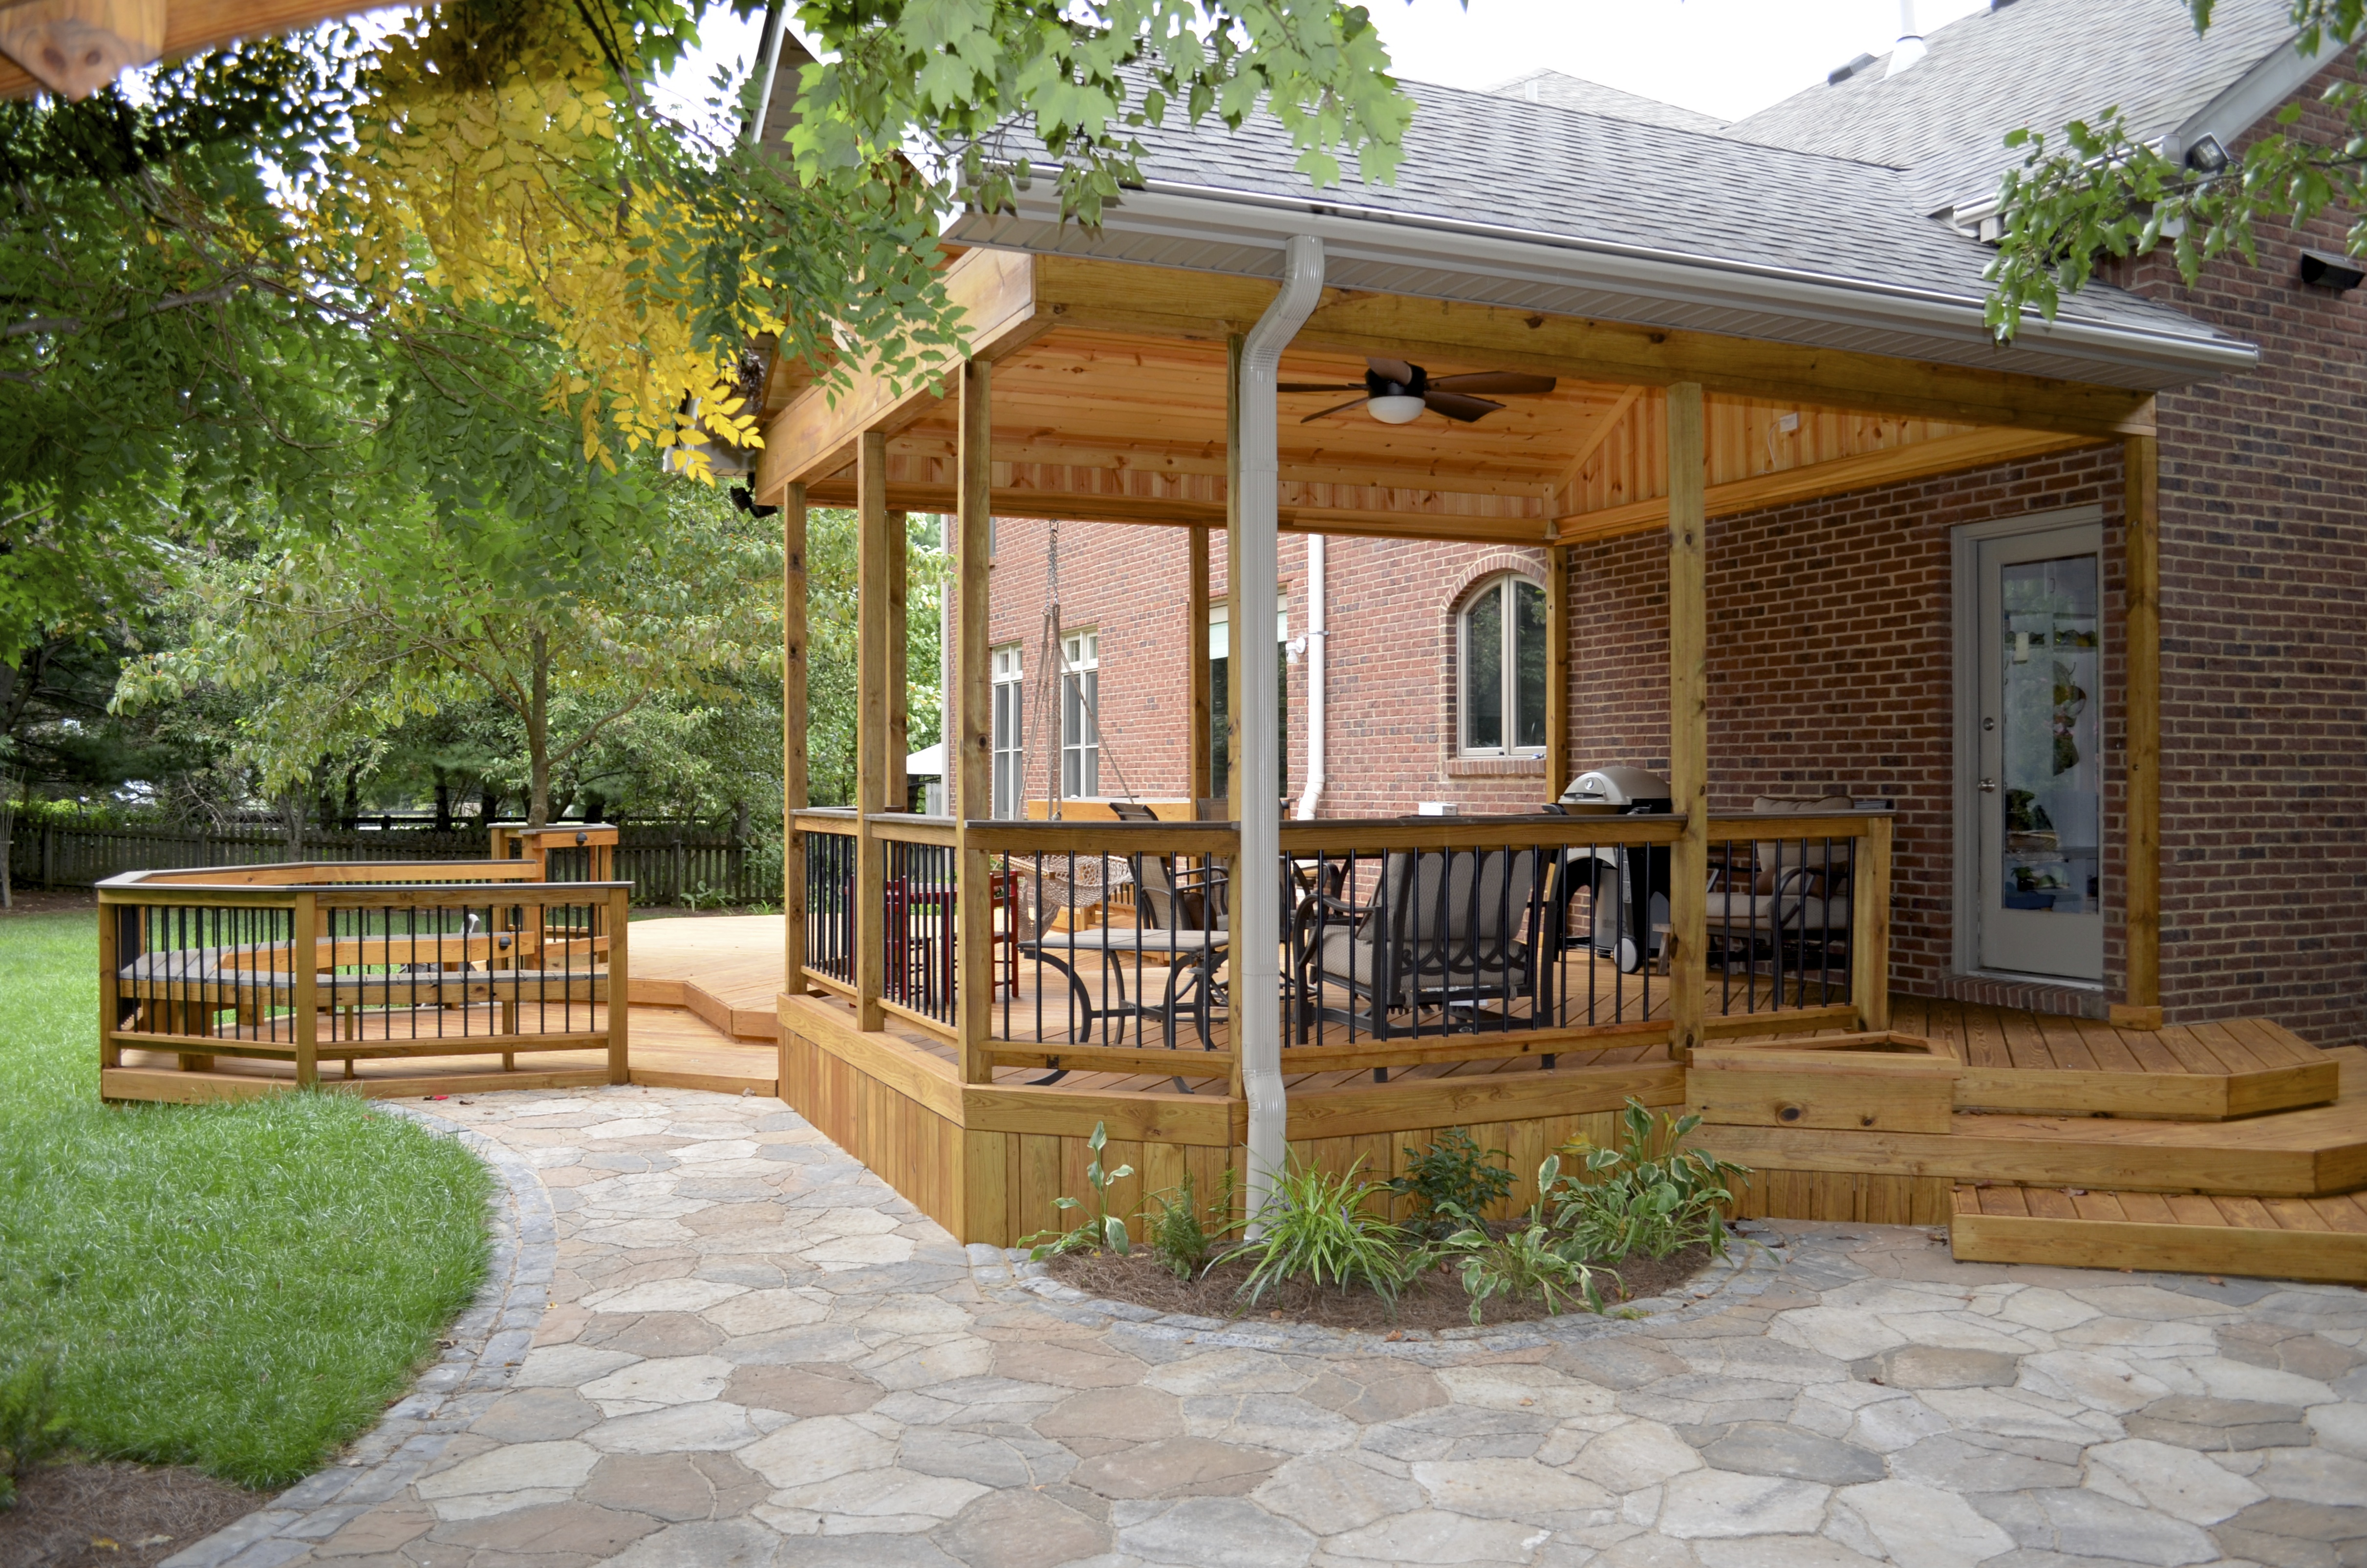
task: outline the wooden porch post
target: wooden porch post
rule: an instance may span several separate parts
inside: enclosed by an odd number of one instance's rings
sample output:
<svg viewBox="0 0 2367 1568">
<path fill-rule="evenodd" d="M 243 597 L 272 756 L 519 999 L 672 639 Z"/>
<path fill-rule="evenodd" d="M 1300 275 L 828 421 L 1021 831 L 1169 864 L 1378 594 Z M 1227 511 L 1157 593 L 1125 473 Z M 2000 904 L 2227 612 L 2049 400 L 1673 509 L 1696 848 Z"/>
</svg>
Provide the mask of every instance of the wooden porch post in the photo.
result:
<svg viewBox="0 0 2367 1568">
<path fill-rule="evenodd" d="M 1670 778 L 1673 809 L 1685 822 L 1671 855 L 1668 966 L 1672 1056 L 1688 1066 L 1703 1035 L 1705 990 L 1707 783 L 1704 417 L 1703 390 L 1699 383 L 1676 383 L 1667 389 L 1670 587 Z"/>
<path fill-rule="evenodd" d="M 1227 338 L 1227 512 L 1228 604 L 1227 817 L 1237 825 L 1242 818 L 1244 796 L 1240 755 L 1241 702 L 1240 664 L 1241 641 L 1240 469 L 1240 385 L 1244 337 L 1236 332 Z M 1238 1039 L 1234 1037 L 1228 1094 L 1238 1102 L 1246 1093 Z M 1236 864 L 1231 874 L 1238 878 L 1242 868 Z"/>
<path fill-rule="evenodd" d="M 859 436 L 856 479 L 858 528 L 856 845 L 855 978 L 858 1030 L 876 1032 L 885 1026 L 880 1003 L 884 980 L 884 841 L 877 837 L 870 818 L 885 809 L 889 786 L 890 641 L 889 515 L 886 502 L 886 436 L 867 431 Z"/>
<path fill-rule="evenodd" d="M 987 1054 L 993 1001 L 993 915 L 990 856 L 970 844 L 970 821 L 991 818 L 992 747 L 989 655 L 989 538 L 991 513 L 991 389 L 990 363 L 970 360 L 959 370 L 957 515 L 949 520 L 955 580 L 946 590 L 956 595 L 954 687 L 945 723 L 951 811 L 957 821 L 959 972 L 956 991 L 959 1069 L 964 1083 L 991 1083 L 991 1065 Z"/>
<path fill-rule="evenodd" d="M 1209 633 L 1210 592 L 1209 527 L 1195 524 L 1185 530 L 1188 552 L 1186 629 L 1187 676 L 1191 691 L 1188 782 L 1188 791 L 1195 803 L 1213 795 Z"/>
<path fill-rule="evenodd" d="M 901 812 L 909 808 L 910 788 L 905 761 L 909 752 L 909 515 L 901 511 L 887 513 L 888 651 L 886 774 L 882 809 Z"/>
<path fill-rule="evenodd" d="M 1240 760 L 1241 700 L 1240 655 L 1242 647 L 1240 501 L 1240 384 L 1244 337 L 1238 333 L 1228 336 L 1227 422 L 1228 672 L 1228 816 L 1236 823 L 1242 818 L 1244 799 Z M 1235 1093 L 1239 1092 L 1237 1066 Z"/>
<path fill-rule="evenodd" d="M 1545 801 L 1555 802 L 1571 781 L 1570 672 L 1569 547 L 1558 546 L 1549 548 L 1546 606 L 1548 656 L 1546 698 L 1546 734 Z"/>
<path fill-rule="evenodd" d="M 806 989 L 802 961 L 807 949 L 805 845 L 796 824 L 796 811 L 810 804 L 807 547 L 808 519 L 805 484 L 790 483 L 782 504 L 784 558 L 783 618 L 784 638 L 783 693 L 784 737 L 784 991 L 801 996 Z"/>
<path fill-rule="evenodd" d="M 2159 979 L 2160 875 L 2160 674 L 2158 453 L 2156 436 L 2129 436 L 2124 444 L 2125 655 L 2124 812 L 2124 1001 L 2110 1007 L 2110 1021 L 2120 1027 L 2157 1031 L 2163 1025 Z"/>
</svg>

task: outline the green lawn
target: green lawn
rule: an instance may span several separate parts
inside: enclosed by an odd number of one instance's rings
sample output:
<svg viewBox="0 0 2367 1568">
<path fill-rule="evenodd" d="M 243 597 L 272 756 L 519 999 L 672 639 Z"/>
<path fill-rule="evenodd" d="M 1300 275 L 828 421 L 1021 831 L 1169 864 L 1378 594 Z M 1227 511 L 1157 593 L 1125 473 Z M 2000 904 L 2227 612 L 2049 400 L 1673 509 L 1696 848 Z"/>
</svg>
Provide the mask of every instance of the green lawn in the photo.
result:
<svg viewBox="0 0 2367 1568">
<path fill-rule="evenodd" d="M 0 1363 L 45 1353 L 57 1357 L 61 1404 L 73 1446 L 94 1455 L 190 1464 L 251 1487 L 282 1486 L 311 1472 L 402 1393 L 444 1325 L 470 1298 L 483 1273 L 489 1174 L 467 1150 L 344 1095 L 307 1094 L 205 1107 L 103 1104 L 97 1097 L 95 913 L 0 916 Z"/>
</svg>

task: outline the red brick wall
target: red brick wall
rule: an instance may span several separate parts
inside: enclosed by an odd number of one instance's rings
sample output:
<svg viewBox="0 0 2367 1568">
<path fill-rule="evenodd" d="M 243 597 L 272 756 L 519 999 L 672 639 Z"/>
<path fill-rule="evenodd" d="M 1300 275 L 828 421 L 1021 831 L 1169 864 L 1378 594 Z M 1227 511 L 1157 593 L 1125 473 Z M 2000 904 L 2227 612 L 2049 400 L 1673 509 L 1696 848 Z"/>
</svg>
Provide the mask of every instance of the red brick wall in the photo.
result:
<svg viewBox="0 0 2367 1568">
<path fill-rule="evenodd" d="M 1324 817 L 1402 815 L 1424 800 L 1454 800 L 1468 811 L 1500 812 L 1531 807 L 1546 794 L 1542 762 L 1463 762 L 1453 757 L 1454 617 L 1467 589 L 1499 571 L 1519 570 L 1542 581 L 1546 552 L 1437 543 L 1403 543 L 1340 536 L 1327 541 L 1328 785 L 1319 811 Z M 1188 792 L 1187 532 L 1179 528 L 1067 522 L 1059 529 L 1063 626 L 1100 632 L 1103 793 L 1179 798 Z M 998 518 L 990 640 L 1023 645 L 1032 713 L 1042 655 L 1049 527 L 1038 520 Z M 1288 665 L 1290 739 L 1286 785 L 1294 801 L 1306 787 L 1307 662 Z M 1283 535 L 1277 562 L 1293 638 L 1307 630 L 1306 539 Z M 1046 791 L 1057 728 L 1040 724 L 1028 787 L 1039 798 Z M 1224 532 L 1211 530 L 1211 601 L 1221 605 L 1226 590 Z"/>
<path fill-rule="evenodd" d="M 1756 795 L 1885 796 L 1896 800 L 1893 986 L 1912 994 L 1948 994 L 1954 971 L 1954 602 L 1951 530 L 1966 524 L 2090 503 L 2105 509 L 2107 748 L 2118 754 L 2120 451 L 2113 446 L 1712 521 L 1706 533 L 1710 682 L 1709 761 L 1713 808 L 1747 808 Z M 1621 762 L 1664 773 L 1668 764 L 1666 536 L 1657 532 L 1572 550 L 1573 760 L 1579 768 Z M 2118 976 L 2121 959 L 2116 918 L 2107 913 L 2107 977 Z M 2120 864 L 2108 847 L 2105 898 L 2116 909 Z M 2117 819 L 2119 803 L 2108 788 L 2107 822 Z"/>
<path fill-rule="evenodd" d="M 2299 283 L 2299 249 L 2343 250 L 2343 223 L 2327 218 L 2298 236 L 2273 220 L 2259 229 L 2259 266 L 2214 265 L 2189 290 L 2162 256 L 2122 270 L 2126 284 L 2260 345 L 2259 370 L 2160 398 L 2164 722 L 2164 1000 L 2177 1019 L 2269 1015 L 2325 1045 L 2367 1042 L 2367 289 L 2339 295 Z M 2304 134 L 2339 139 L 2339 120 L 2317 102 L 2331 72 L 2301 94 Z"/>
</svg>

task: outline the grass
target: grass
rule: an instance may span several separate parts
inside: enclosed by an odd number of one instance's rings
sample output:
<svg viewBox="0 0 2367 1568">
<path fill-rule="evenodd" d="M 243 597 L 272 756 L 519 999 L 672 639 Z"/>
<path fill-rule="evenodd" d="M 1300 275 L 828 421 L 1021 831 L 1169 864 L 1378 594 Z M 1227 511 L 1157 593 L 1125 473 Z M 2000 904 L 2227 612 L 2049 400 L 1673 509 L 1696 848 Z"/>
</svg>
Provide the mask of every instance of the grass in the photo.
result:
<svg viewBox="0 0 2367 1568">
<path fill-rule="evenodd" d="M 282 1486 L 313 1471 L 403 1392 L 446 1323 L 470 1300 L 485 1269 L 489 1173 L 466 1149 L 345 1096 L 323 1092 L 199 1107 L 103 1104 L 97 1097 L 96 919 L 88 912 L 0 918 L 0 1363 L 55 1355 L 60 1408 L 73 1446 L 96 1456 L 189 1465 L 250 1487 Z"/>
</svg>

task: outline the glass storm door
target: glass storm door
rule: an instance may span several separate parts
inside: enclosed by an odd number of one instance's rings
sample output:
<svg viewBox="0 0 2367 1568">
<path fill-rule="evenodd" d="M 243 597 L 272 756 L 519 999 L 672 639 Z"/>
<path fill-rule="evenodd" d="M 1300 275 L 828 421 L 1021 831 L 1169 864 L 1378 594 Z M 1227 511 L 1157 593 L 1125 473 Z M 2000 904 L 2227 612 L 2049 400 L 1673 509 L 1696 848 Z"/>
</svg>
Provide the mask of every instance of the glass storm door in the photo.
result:
<svg viewBox="0 0 2367 1568">
<path fill-rule="evenodd" d="M 1978 666 L 1976 887 L 1979 964 L 1986 969 L 2099 981 L 2102 977 L 2101 860 L 2101 617 L 2099 529 L 2077 526 L 1981 541 L 1978 546 Z"/>
</svg>

